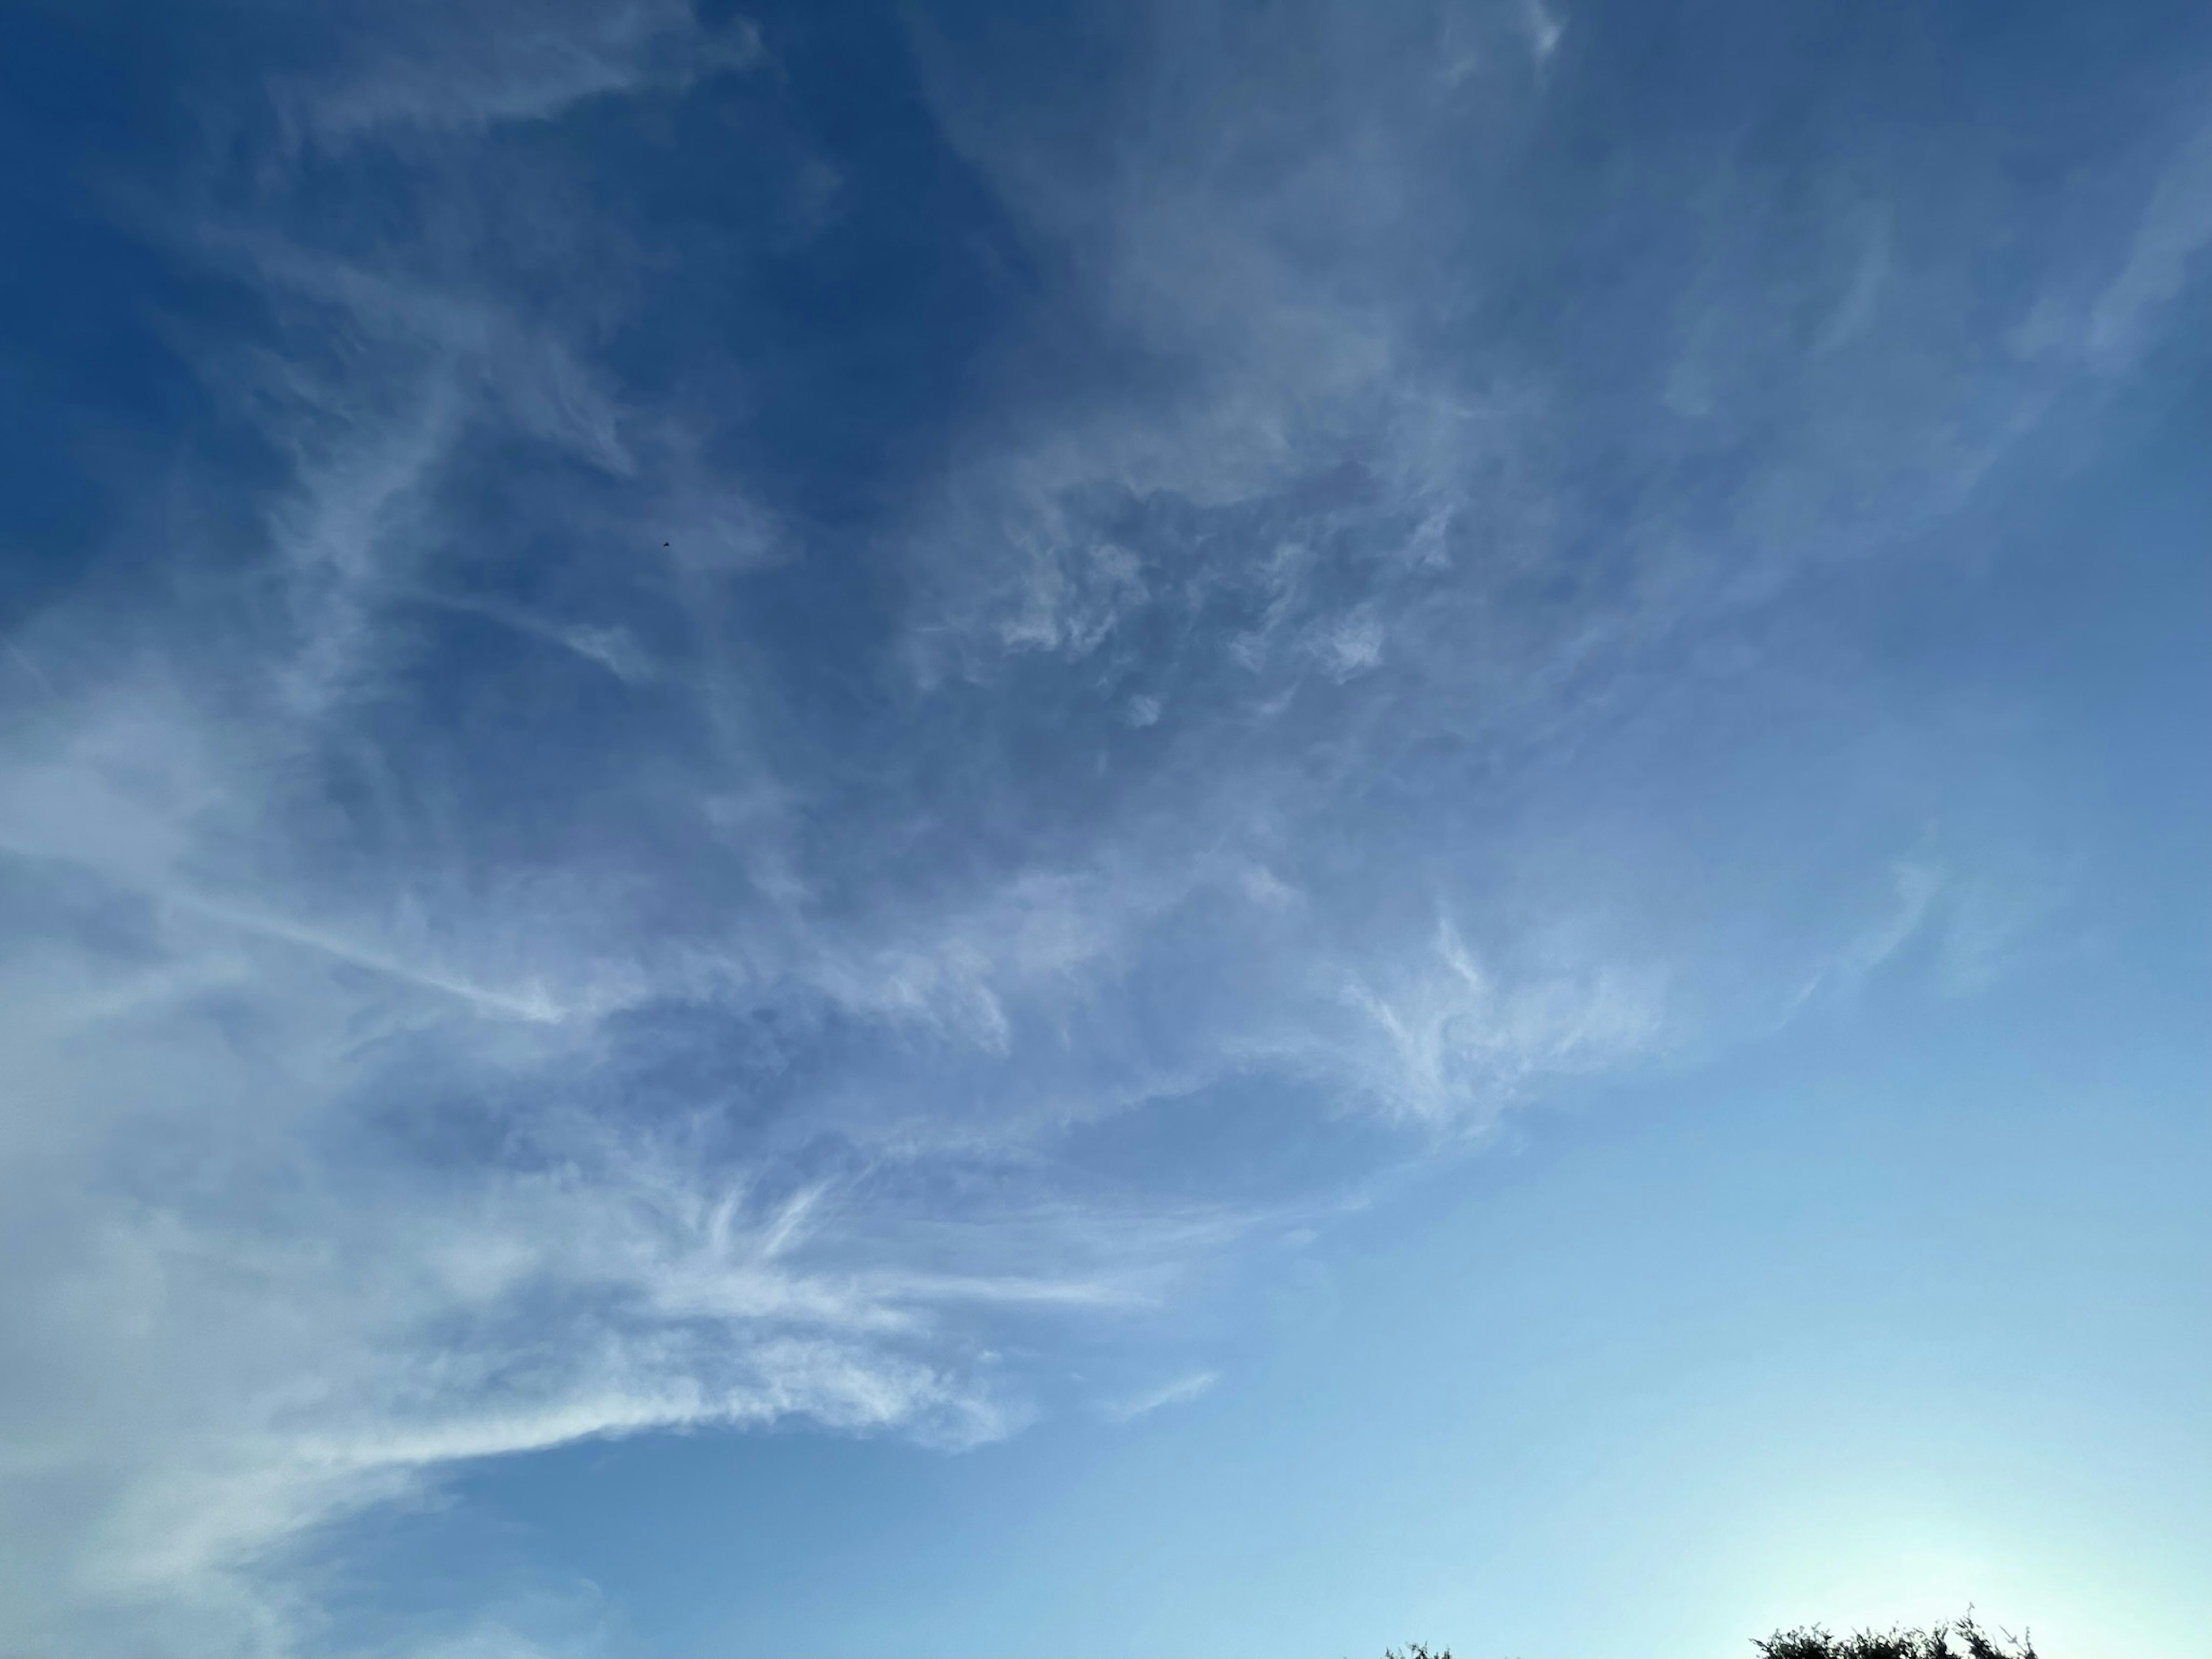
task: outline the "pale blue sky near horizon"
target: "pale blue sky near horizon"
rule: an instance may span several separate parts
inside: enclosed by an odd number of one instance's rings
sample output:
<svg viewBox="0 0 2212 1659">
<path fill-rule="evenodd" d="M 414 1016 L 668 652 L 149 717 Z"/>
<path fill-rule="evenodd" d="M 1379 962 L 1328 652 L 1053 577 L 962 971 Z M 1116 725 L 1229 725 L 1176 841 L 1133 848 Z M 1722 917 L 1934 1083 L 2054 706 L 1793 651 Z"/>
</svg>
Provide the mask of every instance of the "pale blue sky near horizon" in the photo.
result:
<svg viewBox="0 0 2212 1659">
<path fill-rule="evenodd" d="M 0 9 L 7 254 L 0 288 L 0 1655 L 120 1659 L 1364 1659 L 1418 1638 L 1471 1659 L 1692 1659 L 1778 1627 L 1982 1616 L 2062 1659 L 2193 1659 L 2212 1629 L 2212 22 L 2201 8 L 1277 0 L 1148 5 L 465 0 L 345 8 L 22 0 Z"/>
</svg>

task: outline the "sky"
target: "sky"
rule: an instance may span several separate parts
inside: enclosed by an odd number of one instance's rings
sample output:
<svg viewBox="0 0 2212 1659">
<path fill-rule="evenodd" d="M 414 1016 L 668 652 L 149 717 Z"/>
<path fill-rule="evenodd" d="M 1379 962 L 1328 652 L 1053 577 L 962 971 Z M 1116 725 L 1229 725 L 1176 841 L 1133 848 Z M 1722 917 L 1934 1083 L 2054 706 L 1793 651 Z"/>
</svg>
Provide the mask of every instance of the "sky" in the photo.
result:
<svg viewBox="0 0 2212 1659">
<path fill-rule="evenodd" d="M 2212 14 L 2188 0 L 1899 5 L 1885 0 L 11 0 L 0 20 L 0 1656 L 48 1659 L 1365 1659 L 1415 1638 L 1474 1659 L 1692 1659 L 1782 1626 L 1984 1616 L 2062 1659 L 2196 1659 L 2212 1630 Z"/>
</svg>

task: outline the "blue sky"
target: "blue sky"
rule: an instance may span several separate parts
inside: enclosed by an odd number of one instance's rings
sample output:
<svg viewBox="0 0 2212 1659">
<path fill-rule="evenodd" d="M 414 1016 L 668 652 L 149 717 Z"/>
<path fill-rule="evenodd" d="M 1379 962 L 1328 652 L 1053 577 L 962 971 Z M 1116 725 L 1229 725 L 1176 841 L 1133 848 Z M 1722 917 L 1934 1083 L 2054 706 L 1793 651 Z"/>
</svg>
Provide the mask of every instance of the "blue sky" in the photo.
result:
<svg viewBox="0 0 2212 1659">
<path fill-rule="evenodd" d="M 2205 731 L 2212 709 L 2212 22 L 2198 6 L 1493 3 L 1060 5 L 404 0 L 362 8 L 18 2 L 0 15 L 9 257 L 0 263 L 0 1652 L 119 1659 L 628 1659 L 628 1656 L 1346 1659 L 1419 1637 L 1474 1659 L 1690 1659 L 1776 1626 L 1986 1613 L 2076 1659 L 2183 1659 L 2212 1622 L 2212 1081 Z"/>
</svg>

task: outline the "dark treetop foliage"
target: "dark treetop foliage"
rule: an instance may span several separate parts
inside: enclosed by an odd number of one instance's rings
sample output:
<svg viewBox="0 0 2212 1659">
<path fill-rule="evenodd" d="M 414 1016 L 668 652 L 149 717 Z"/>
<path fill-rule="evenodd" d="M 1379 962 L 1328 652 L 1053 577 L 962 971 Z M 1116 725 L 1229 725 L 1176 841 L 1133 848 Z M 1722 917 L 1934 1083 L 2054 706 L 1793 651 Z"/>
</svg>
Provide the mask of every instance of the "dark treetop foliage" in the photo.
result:
<svg viewBox="0 0 2212 1659">
<path fill-rule="evenodd" d="M 1993 1637 L 1977 1625 L 1971 1614 L 1952 1625 L 1939 1625 L 1928 1631 L 1892 1629 L 1887 1632 L 1863 1632 L 1840 1638 L 1817 1626 L 1779 1632 L 1753 1644 L 1761 1659 L 2039 1659 L 2027 1632 L 2017 1638 L 2002 1631 Z M 1434 1650 L 1415 1642 L 1403 1650 L 1387 1650 L 1382 1659 L 1453 1659 L 1449 1650 Z"/>
<path fill-rule="evenodd" d="M 1818 1626 L 1780 1633 L 1753 1644 L 1763 1659 L 2038 1659 L 2027 1634 L 2015 1638 L 2008 1632 L 1991 1636 L 1978 1626 L 1970 1614 L 1954 1625 L 1939 1625 L 1927 1631 L 1861 1632 L 1847 1637 L 1836 1637 Z"/>
</svg>

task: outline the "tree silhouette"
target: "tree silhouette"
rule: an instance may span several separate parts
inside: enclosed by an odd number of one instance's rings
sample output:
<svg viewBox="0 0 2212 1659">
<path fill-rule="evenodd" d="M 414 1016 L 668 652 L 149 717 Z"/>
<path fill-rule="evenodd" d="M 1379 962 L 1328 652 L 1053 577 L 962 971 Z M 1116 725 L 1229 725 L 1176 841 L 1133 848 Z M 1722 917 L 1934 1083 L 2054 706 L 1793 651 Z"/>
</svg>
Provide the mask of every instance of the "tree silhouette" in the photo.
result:
<svg viewBox="0 0 2212 1659">
<path fill-rule="evenodd" d="M 1861 1631 L 1847 1637 L 1837 1637 L 1818 1626 L 1778 1632 L 1765 1640 L 1754 1640 L 1753 1646 L 1763 1659 L 2038 1659 L 2027 1633 L 2016 1638 L 2003 1631 L 1993 1636 L 1978 1626 L 1970 1613 L 1954 1624 L 1938 1625 L 1927 1631 L 1893 1629 L 1886 1632 Z"/>
<path fill-rule="evenodd" d="M 1759 1659 L 2039 1659 L 2027 1632 L 2017 1637 L 2000 1630 L 1994 1636 L 1977 1624 L 1971 1611 L 1963 1619 L 1923 1631 L 1893 1628 L 1886 1632 L 1862 1631 L 1839 1638 L 1819 1625 L 1778 1632 L 1764 1639 L 1753 1638 Z M 1416 1641 L 1403 1650 L 1387 1650 L 1382 1659 L 1454 1659 L 1449 1649 L 1435 1649 Z"/>
</svg>

